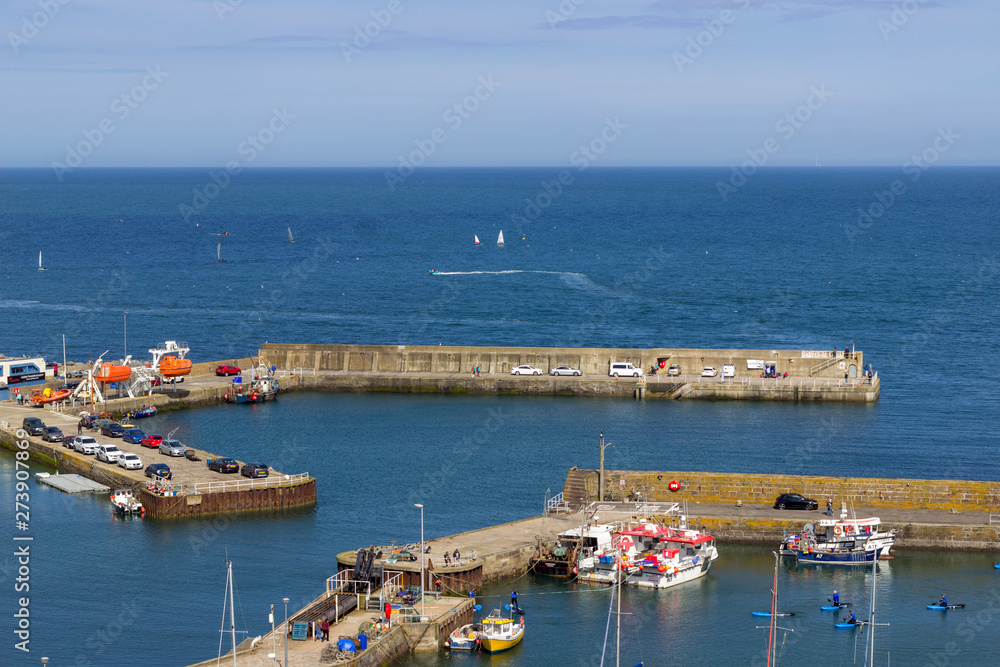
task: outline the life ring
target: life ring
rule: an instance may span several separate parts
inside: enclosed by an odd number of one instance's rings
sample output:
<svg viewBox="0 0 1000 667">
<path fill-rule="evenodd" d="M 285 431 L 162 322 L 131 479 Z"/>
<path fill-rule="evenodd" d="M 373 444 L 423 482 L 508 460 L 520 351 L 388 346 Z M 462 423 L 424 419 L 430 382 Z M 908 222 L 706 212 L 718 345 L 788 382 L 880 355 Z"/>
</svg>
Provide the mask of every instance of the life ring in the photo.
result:
<svg viewBox="0 0 1000 667">
<path fill-rule="evenodd" d="M 855 529 L 854 525 L 848 524 L 845 528 L 845 533 L 849 535 L 854 534 L 855 530 Z"/>
<path fill-rule="evenodd" d="M 840 536 L 843 532 L 840 526 L 835 526 L 834 531 L 835 536 Z"/>
<path fill-rule="evenodd" d="M 675 567 L 674 566 L 674 570 L 673 570 L 675 575 L 679 573 L 679 568 Z"/>
<path fill-rule="evenodd" d="M 665 572 L 667 569 L 667 567 L 668 566 L 660 564 L 662 565 L 658 566 L 658 571 L 661 573 Z"/>
<path fill-rule="evenodd" d="M 869 534 L 872 532 L 872 527 L 870 526 L 865 526 L 865 531 L 868 535 Z"/>
</svg>

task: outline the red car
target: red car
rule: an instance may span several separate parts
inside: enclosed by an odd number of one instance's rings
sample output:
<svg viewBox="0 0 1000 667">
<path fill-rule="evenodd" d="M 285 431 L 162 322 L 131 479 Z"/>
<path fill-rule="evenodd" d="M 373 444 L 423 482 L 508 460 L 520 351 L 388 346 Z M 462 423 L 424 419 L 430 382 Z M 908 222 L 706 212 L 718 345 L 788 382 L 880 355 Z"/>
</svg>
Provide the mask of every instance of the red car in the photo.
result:
<svg viewBox="0 0 1000 667">
<path fill-rule="evenodd" d="M 241 373 L 241 369 L 233 366 L 227 365 L 219 365 L 215 370 L 215 374 L 218 376 L 223 376 L 238 375 Z"/>
<path fill-rule="evenodd" d="M 146 437 L 142 438 L 139 443 L 141 446 L 148 447 L 156 450 L 164 439 L 162 435 L 146 435 Z"/>
</svg>

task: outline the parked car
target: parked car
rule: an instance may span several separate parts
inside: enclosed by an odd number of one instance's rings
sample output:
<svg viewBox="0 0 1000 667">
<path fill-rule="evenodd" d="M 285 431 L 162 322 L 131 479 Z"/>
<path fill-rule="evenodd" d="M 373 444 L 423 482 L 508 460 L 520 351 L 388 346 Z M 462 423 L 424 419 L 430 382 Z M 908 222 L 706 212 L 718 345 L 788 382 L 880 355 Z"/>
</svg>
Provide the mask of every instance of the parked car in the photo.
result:
<svg viewBox="0 0 1000 667">
<path fill-rule="evenodd" d="M 145 437 L 144 432 L 136 428 L 124 430 L 122 437 L 123 442 L 134 444 L 140 444 Z"/>
<path fill-rule="evenodd" d="M 46 426 L 45 431 L 42 435 L 42 439 L 49 442 L 60 442 L 64 441 L 64 435 L 58 427 L 52 426 Z"/>
<path fill-rule="evenodd" d="M 543 373 L 542 369 L 535 368 L 529 365 L 520 365 L 520 366 L 513 368 L 511 372 L 512 375 L 542 375 Z"/>
<path fill-rule="evenodd" d="M 171 456 L 176 456 L 181 457 L 185 456 L 187 449 L 182 443 L 176 440 L 164 440 L 159 444 L 158 449 L 159 453 Z"/>
<path fill-rule="evenodd" d="M 239 465 L 237 461 L 231 458 L 222 457 L 222 458 L 210 459 L 207 461 L 208 469 L 222 473 L 234 473 L 239 472 Z"/>
<path fill-rule="evenodd" d="M 155 463 L 147 466 L 144 472 L 145 476 L 151 478 L 156 477 L 168 480 L 172 479 L 172 473 L 168 465 L 163 463 Z"/>
<path fill-rule="evenodd" d="M 813 499 L 806 498 L 799 494 L 791 493 L 787 493 L 779 496 L 774 503 L 774 509 L 798 509 L 813 510 L 818 509 L 819 505 L 817 501 Z"/>
<path fill-rule="evenodd" d="M 243 465 L 240 471 L 241 475 L 251 478 L 266 478 L 269 474 L 269 467 L 262 463 L 248 463 Z"/>
<path fill-rule="evenodd" d="M 164 438 L 160 435 L 153 434 L 151 435 L 147 435 L 141 439 L 139 444 L 144 447 L 148 447 L 153 449 L 157 449 Z"/>
<path fill-rule="evenodd" d="M 550 374 L 554 376 L 581 376 L 583 372 L 579 369 L 574 369 L 570 367 L 566 366 L 559 366 L 551 369 Z"/>
<path fill-rule="evenodd" d="M 609 376 L 618 377 L 621 375 L 625 376 L 640 377 L 643 375 L 642 369 L 636 367 L 630 363 L 612 363 L 609 372 Z"/>
<path fill-rule="evenodd" d="M 241 373 L 241 369 L 230 365 L 218 365 L 215 370 L 215 374 L 218 376 L 223 376 L 238 375 Z"/>
<path fill-rule="evenodd" d="M 39 435 L 44 435 L 46 426 L 42 420 L 36 417 L 28 417 L 23 419 L 22 427 L 30 436 Z"/>
<path fill-rule="evenodd" d="M 83 436 L 74 436 L 73 435 L 64 437 L 63 441 L 63 446 L 70 449 L 74 449 L 74 444 L 77 438 L 82 437 Z"/>
<path fill-rule="evenodd" d="M 105 424 L 101 428 L 101 434 L 107 437 L 118 438 L 122 437 L 124 430 L 121 425 L 115 422 L 110 422 Z"/>
<path fill-rule="evenodd" d="M 96 451 L 97 457 L 100 460 L 107 463 L 116 463 L 124 454 L 117 446 L 105 444 L 98 446 Z"/>
<path fill-rule="evenodd" d="M 87 436 L 76 436 L 73 445 L 74 451 L 88 455 L 94 454 L 100 445 L 93 437 Z"/>
<path fill-rule="evenodd" d="M 701 377 L 713 377 L 717 376 L 718 372 L 714 367 L 704 367 L 701 373 Z"/>
<path fill-rule="evenodd" d="M 130 453 L 124 453 L 124 456 L 120 457 L 117 463 L 120 467 L 130 470 L 137 470 L 142 468 L 142 461 L 136 454 Z"/>
<path fill-rule="evenodd" d="M 669 367 L 667 372 L 668 376 L 677 376 L 681 375 L 681 368 L 679 364 L 671 364 Z"/>
</svg>

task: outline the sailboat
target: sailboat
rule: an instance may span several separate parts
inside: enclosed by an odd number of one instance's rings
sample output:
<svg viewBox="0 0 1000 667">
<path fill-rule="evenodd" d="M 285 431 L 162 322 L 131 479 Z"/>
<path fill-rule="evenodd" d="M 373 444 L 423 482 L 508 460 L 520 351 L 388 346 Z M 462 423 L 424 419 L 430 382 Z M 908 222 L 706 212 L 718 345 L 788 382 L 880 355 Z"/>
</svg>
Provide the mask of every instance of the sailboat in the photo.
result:
<svg viewBox="0 0 1000 667">
<path fill-rule="evenodd" d="M 612 593 L 612 606 L 617 600 L 617 610 L 614 612 L 617 617 L 616 630 L 616 667 L 620 667 L 620 625 L 621 613 L 620 609 L 621 587 L 625 582 L 613 582 L 611 587 Z M 602 667 L 604 663 L 604 655 L 607 645 L 607 625 L 606 630 L 604 646 L 602 649 L 601 663 Z M 616 562 L 621 562 L 621 542 L 619 541 L 616 553 Z M 634 667 L 643 667 L 644 663 L 640 662 Z M 609 626 L 611 611 L 609 608 Z"/>
<path fill-rule="evenodd" d="M 226 590 L 224 596 L 224 604 L 222 628 L 220 628 L 220 642 L 219 647 L 218 660 L 221 662 L 223 637 L 227 632 L 225 628 L 226 620 L 226 612 L 229 611 L 229 629 L 228 633 L 231 634 L 233 662 L 234 667 L 236 666 L 236 650 L 237 644 L 236 640 L 235 619 L 235 615 L 233 597 L 234 586 L 232 568 L 232 562 L 226 559 L 227 571 L 227 575 Z M 228 596 L 228 611 L 226 608 L 226 596 Z"/>
<path fill-rule="evenodd" d="M 43 266 L 42 259 L 42 251 L 39 252 L 38 266 L 38 270 L 41 271 L 46 271 L 47 269 Z"/>
<path fill-rule="evenodd" d="M 474 245 L 478 246 L 482 244 L 481 243 L 478 237 L 478 235 L 474 234 Z"/>
<path fill-rule="evenodd" d="M 225 263 L 228 261 L 221 258 L 221 243 L 219 243 L 217 247 L 217 263 Z"/>
<path fill-rule="evenodd" d="M 792 629 L 779 627 L 775 619 L 783 616 L 793 616 L 795 612 L 778 612 L 778 566 L 780 558 L 778 552 L 773 552 L 775 557 L 775 565 L 772 592 L 771 612 L 752 612 L 754 616 L 763 616 L 770 617 L 769 630 L 767 660 L 766 667 L 771 667 L 777 664 L 777 655 L 775 651 L 775 647 L 776 633 L 778 629 L 795 632 Z"/>
<path fill-rule="evenodd" d="M 295 243 L 296 239 L 294 237 L 290 228 L 289 226 L 287 229 L 288 238 L 290 243 Z"/>
<path fill-rule="evenodd" d="M 501 230 L 498 237 L 497 244 L 500 248 L 501 247 L 505 246 L 505 244 L 502 230 Z"/>
</svg>

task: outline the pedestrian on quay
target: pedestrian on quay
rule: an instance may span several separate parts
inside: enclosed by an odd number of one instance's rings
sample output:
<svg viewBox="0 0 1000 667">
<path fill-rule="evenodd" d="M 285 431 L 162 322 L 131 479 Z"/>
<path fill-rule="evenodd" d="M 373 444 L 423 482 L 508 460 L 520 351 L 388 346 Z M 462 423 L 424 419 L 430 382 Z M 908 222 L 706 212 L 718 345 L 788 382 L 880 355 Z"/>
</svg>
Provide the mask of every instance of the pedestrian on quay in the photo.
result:
<svg viewBox="0 0 1000 667">
<path fill-rule="evenodd" d="M 322 632 L 322 641 L 329 641 L 329 637 L 330 625 L 328 620 L 324 619 L 321 626 Z"/>
<path fill-rule="evenodd" d="M 84 421 L 80 420 L 77 425 L 77 431 L 78 435 L 82 435 L 83 426 L 83 422 Z"/>
<path fill-rule="evenodd" d="M 20 394 L 18 389 L 15 390 L 17 404 L 20 406 L 21 404 L 22 406 L 22 395 Z"/>
<path fill-rule="evenodd" d="M 826 515 L 831 516 L 833 515 L 832 503 L 832 499 L 833 498 L 829 497 L 826 500 Z"/>
<path fill-rule="evenodd" d="M 314 627 L 313 631 L 314 635 L 314 641 L 321 641 L 321 624 L 318 619 L 313 622 Z"/>
</svg>

